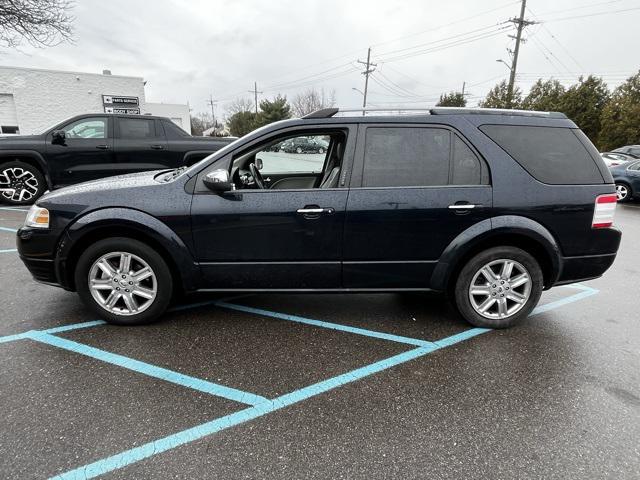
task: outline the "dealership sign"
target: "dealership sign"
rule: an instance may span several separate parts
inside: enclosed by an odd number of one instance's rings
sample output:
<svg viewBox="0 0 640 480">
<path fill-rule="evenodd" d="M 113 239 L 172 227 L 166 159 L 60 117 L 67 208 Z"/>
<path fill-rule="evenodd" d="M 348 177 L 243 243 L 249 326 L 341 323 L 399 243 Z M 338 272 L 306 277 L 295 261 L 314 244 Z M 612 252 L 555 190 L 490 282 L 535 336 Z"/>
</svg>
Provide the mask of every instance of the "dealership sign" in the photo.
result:
<svg viewBox="0 0 640 480">
<path fill-rule="evenodd" d="M 105 106 L 104 109 L 105 113 L 114 114 L 140 114 L 140 109 L 138 108 L 133 108 L 113 107 Z"/>
<path fill-rule="evenodd" d="M 139 101 L 139 97 L 110 95 L 102 95 L 104 109 L 105 113 L 118 114 L 140 114 Z"/>
</svg>

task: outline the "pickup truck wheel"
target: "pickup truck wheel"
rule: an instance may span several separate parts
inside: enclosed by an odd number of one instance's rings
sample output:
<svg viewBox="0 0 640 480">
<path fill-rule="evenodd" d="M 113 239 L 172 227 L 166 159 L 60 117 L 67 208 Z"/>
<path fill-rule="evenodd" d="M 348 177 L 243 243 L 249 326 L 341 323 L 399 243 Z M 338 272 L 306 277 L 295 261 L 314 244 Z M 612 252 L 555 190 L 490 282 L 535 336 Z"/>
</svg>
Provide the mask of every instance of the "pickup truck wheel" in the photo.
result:
<svg viewBox="0 0 640 480">
<path fill-rule="evenodd" d="M 98 242 L 89 247 L 80 257 L 75 272 L 76 287 L 81 298 L 89 307 L 110 323 L 121 325 L 135 325 L 149 323 L 155 320 L 166 310 L 172 295 L 172 278 L 168 266 L 157 252 L 142 242 L 127 238 L 110 238 Z"/>
<path fill-rule="evenodd" d="M 19 161 L 14 161 L 0 165 L 0 199 L 5 202 L 14 205 L 24 205 L 33 203 L 41 196 L 46 187 L 46 182 L 39 170 L 32 165 Z"/>
<path fill-rule="evenodd" d="M 468 322 L 478 327 L 493 328 L 505 328 L 513 326 L 528 316 L 540 299 L 543 287 L 543 277 L 541 269 L 534 257 L 522 249 L 504 246 L 489 249 L 478 254 L 468 261 L 459 274 L 455 286 L 455 302 L 459 311 Z"/>
</svg>

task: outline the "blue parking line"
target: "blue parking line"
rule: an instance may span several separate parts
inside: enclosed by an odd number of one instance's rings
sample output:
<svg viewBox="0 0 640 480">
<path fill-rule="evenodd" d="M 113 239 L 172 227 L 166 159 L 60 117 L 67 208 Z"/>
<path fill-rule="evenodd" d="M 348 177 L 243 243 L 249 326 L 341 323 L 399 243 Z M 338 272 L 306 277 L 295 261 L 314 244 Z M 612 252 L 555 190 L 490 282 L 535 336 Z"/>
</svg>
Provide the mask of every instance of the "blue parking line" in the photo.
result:
<svg viewBox="0 0 640 480">
<path fill-rule="evenodd" d="M 30 338 L 30 336 L 32 332 L 31 331 L 27 331 L 22 333 L 4 336 L 0 337 L 0 343 L 5 343 L 13 341 L 25 339 Z"/>
<path fill-rule="evenodd" d="M 10 228 L 6 227 L 0 227 L 0 231 L 4 231 L 12 233 L 16 233 L 17 231 L 17 229 Z"/>
<path fill-rule="evenodd" d="M 255 405 L 268 401 L 265 397 L 242 391 L 186 375 L 123 356 L 102 350 L 43 332 L 33 331 L 28 334 L 30 339 L 87 356 L 152 377 L 160 379 L 206 393 L 244 404 Z"/>
<path fill-rule="evenodd" d="M 10 253 L 17 252 L 17 249 L 0 249 L 0 253 Z"/>
<path fill-rule="evenodd" d="M 106 325 L 107 322 L 100 320 L 96 320 L 94 321 L 90 321 L 61 326 L 39 331 L 38 332 L 50 334 L 54 334 L 59 333 L 70 331 L 78 329 L 86 328 L 103 325 Z"/>
<path fill-rule="evenodd" d="M 489 330 L 483 329 L 470 329 L 466 336 L 456 335 L 454 339 L 446 338 L 439 341 L 441 346 L 434 343 L 428 346 L 416 348 L 332 378 L 317 383 L 254 406 L 145 444 L 75 469 L 51 478 L 50 480 L 75 480 L 92 478 L 127 466 L 147 458 L 257 418 L 318 395 L 428 354 L 436 350 L 443 348 L 484 333 Z"/>
<path fill-rule="evenodd" d="M 385 333 L 354 327 L 328 322 L 310 319 L 294 315 L 285 314 L 262 309 L 224 302 L 215 302 L 215 305 L 224 308 L 265 316 L 326 328 L 360 335 L 412 345 L 423 347 L 433 347 L 434 343 L 429 341 Z"/>
<path fill-rule="evenodd" d="M 534 309 L 530 315 L 531 316 L 546 312 L 583 299 L 599 293 L 599 290 L 582 284 L 574 284 L 563 286 L 566 288 L 576 289 L 581 291 L 568 297 L 538 306 Z"/>
</svg>

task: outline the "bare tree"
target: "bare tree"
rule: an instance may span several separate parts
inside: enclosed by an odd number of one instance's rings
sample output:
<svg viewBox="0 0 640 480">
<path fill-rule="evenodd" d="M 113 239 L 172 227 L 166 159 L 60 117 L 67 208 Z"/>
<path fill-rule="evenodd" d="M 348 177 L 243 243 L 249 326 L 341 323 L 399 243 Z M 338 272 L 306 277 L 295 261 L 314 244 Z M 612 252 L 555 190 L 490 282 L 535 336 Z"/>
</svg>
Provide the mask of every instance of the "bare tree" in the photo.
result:
<svg viewBox="0 0 640 480">
<path fill-rule="evenodd" d="M 226 121 L 235 114 L 242 112 L 252 112 L 254 109 L 254 103 L 251 99 L 247 98 L 238 98 L 225 105 L 225 121 Z"/>
<path fill-rule="evenodd" d="M 66 40 L 72 40 L 72 23 L 74 18 L 67 13 L 74 6 L 74 2 L 70 0 L 0 0 L 0 47 L 15 48 L 25 41 L 34 46 L 41 47 L 56 45 Z"/>
<path fill-rule="evenodd" d="M 312 87 L 302 93 L 295 95 L 291 103 L 294 116 L 301 117 L 319 109 L 331 107 L 335 106 L 335 90 L 333 90 L 327 95 L 325 92 L 324 88 L 317 90 Z"/>
</svg>

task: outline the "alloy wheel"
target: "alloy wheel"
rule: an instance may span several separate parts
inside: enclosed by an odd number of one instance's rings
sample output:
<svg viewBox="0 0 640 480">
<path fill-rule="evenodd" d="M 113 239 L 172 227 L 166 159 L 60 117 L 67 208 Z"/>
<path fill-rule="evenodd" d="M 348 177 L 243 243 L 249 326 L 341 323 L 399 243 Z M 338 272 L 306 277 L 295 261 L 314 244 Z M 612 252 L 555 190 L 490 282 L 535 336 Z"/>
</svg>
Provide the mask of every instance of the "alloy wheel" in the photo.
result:
<svg viewBox="0 0 640 480">
<path fill-rule="evenodd" d="M 493 319 L 503 319 L 514 315 L 524 307 L 530 297 L 532 285 L 531 276 L 525 267 L 519 262 L 509 259 L 500 259 L 488 263 L 478 270 L 474 276 L 469 287 L 469 297 L 471 305 L 476 312 L 486 318 Z"/>
<path fill-rule="evenodd" d="M 628 187 L 622 184 L 616 184 L 616 189 L 617 201 L 621 201 L 626 199 L 629 193 Z"/>
<path fill-rule="evenodd" d="M 39 184 L 37 179 L 31 171 L 18 167 L 11 167 L 0 171 L 0 193 L 3 198 L 12 202 L 20 202 L 32 200 L 37 194 L 39 189 Z"/>
<path fill-rule="evenodd" d="M 99 257 L 93 264 L 89 271 L 88 284 L 90 292 L 94 300 L 103 308 L 113 314 L 125 316 L 139 314 L 151 306 L 156 298 L 158 286 L 156 276 L 149 264 L 139 257 L 133 254 L 125 252 L 110 252 Z"/>
</svg>

